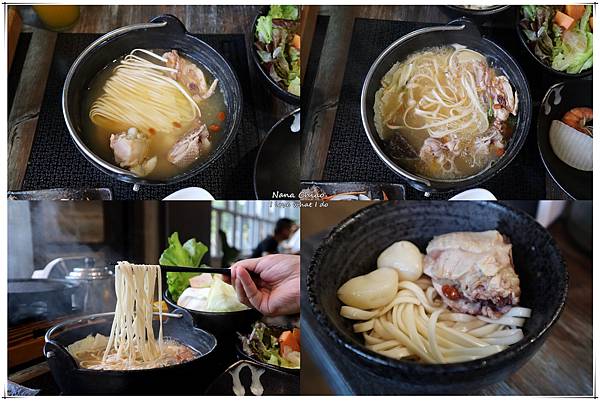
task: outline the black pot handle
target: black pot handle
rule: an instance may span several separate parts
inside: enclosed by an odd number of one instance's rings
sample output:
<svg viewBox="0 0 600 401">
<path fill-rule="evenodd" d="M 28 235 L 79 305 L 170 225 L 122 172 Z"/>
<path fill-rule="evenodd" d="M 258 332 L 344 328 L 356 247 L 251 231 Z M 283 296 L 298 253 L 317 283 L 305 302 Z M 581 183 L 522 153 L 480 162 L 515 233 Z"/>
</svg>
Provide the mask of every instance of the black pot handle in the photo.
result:
<svg viewBox="0 0 600 401">
<path fill-rule="evenodd" d="M 186 33 L 187 31 L 185 26 L 176 16 L 169 14 L 165 14 L 153 18 L 150 22 L 153 23 L 159 23 L 166 22 L 166 25 L 162 28 L 168 32 L 177 33 Z"/>
<path fill-rule="evenodd" d="M 446 25 L 451 26 L 464 26 L 463 32 L 467 33 L 468 35 L 480 38 L 482 37 L 481 33 L 477 24 L 468 18 L 464 17 L 457 18 L 458 19 L 451 21 Z"/>
<path fill-rule="evenodd" d="M 43 351 L 44 355 L 48 361 L 55 359 L 61 367 L 63 369 L 76 370 L 78 367 L 74 359 L 65 348 L 57 343 L 53 340 L 47 340 L 44 346 Z"/>
</svg>

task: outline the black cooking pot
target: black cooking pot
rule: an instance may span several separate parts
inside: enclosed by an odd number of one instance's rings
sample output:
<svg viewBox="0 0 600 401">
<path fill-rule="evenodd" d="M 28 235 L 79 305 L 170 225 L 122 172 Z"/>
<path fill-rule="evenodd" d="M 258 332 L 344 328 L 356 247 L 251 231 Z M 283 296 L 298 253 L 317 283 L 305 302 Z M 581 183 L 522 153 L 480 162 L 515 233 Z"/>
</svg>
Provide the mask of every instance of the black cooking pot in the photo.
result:
<svg viewBox="0 0 600 401">
<path fill-rule="evenodd" d="M 529 360 L 544 342 L 552 325 L 557 321 L 566 301 L 568 276 L 562 257 L 551 235 L 526 213 L 495 202 L 388 201 L 375 204 L 359 211 L 335 227 L 315 253 L 309 267 L 306 280 L 308 300 L 313 313 L 335 346 L 331 353 L 341 353 L 356 365 L 357 375 L 364 370 L 395 382 L 397 394 L 442 394 L 455 393 L 468 394 L 480 388 L 503 380 Z M 509 237 L 512 244 L 514 264 L 521 283 L 521 305 L 532 309 L 532 316 L 525 321 L 523 339 L 505 350 L 489 357 L 468 362 L 445 364 L 427 364 L 389 358 L 368 350 L 363 344 L 363 338 L 352 331 L 352 321 L 341 317 L 339 313 L 342 305 L 336 294 L 339 287 L 349 279 L 370 272 L 375 268 L 378 255 L 391 244 L 400 240 L 407 240 L 414 243 L 424 252 L 427 244 L 434 236 L 455 231 L 481 231 L 495 229 Z"/>
<path fill-rule="evenodd" d="M 201 394 L 210 381 L 209 377 L 206 373 L 215 361 L 213 352 L 217 345 L 217 340 L 212 334 L 193 327 L 191 316 L 185 311 L 179 309 L 167 314 L 163 314 L 163 333 L 166 338 L 174 339 L 198 352 L 200 356 L 194 360 L 179 364 L 160 368 L 122 371 L 96 370 L 80 368 L 75 360 L 67 350 L 67 346 L 90 335 L 101 334 L 109 337 L 114 314 L 114 312 L 96 314 L 69 320 L 54 326 L 46 333 L 44 351 L 54 379 L 63 394 L 91 395 L 96 394 L 146 394 L 150 395 L 161 394 Z M 155 319 L 153 323 L 154 333 L 158 332 L 159 321 Z"/>
<path fill-rule="evenodd" d="M 235 338 L 237 332 L 244 331 L 250 325 L 261 317 L 260 313 L 254 309 L 249 309 L 240 311 L 228 312 L 210 312 L 198 311 L 178 306 L 171 296 L 168 290 L 164 294 L 164 299 L 172 308 L 185 310 L 193 319 L 193 325 L 198 328 L 211 332 L 220 340 L 229 340 Z"/>
<path fill-rule="evenodd" d="M 222 155 L 232 142 L 241 120 L 242 106 L 242 92 L 238 79 L 230 66 L 220 54 L 206 43 L 187 32 L 183 24 L 173 15 L 163 15 L 153 19 L 148 23 L 132 25 L 119 28 L 101 37 L 85 49 L 75 61 L 71 67 L 64 84 L 62 102 L 64 118 L 70 134 L 78 149 L 95 167 L 117 179 L 137 184 L 135 188 L 140 184 L 172 184 L 191 177 L 212 165 Z M 220 140 L 215 141 L 216 147 L 208 158 L 194 164 L 187 170 L 165 180 L 153 180 L 138 176 L 105 160 L 93 153 L 82 138 L 82 99 L 92 80 L 101 70 L 115 60 L 137 48 L 152 49 L 175 49 L 186 57 L 196 61 L 208 70 L 219 81 L 218 90 L 222 91 L 227 109 Z"/>
<path fill-rule="evenodd" d="M 72 295 L 76 292 L 79 287 L 78 283 L 62 279 L 8 279 L 8 318 L 9 324 L 13 325 L 27 321 L 32 321 L 44 319 L 53 319 L 59 316 L 65 315 L 73 312 L 73 304 Z"/>
<path fill-rule="evenodd" d="M 518 10 L 516 16 L 515 29 L 517 30 L 519 41 L 527 54 L 531 57 L 540 68 L 548 73 L 563 79 L 579 79 L 591 75 L 593 72 L 593 66 L 579 73 L 573 74 L 553 69 L 550 65 L 545 64 L 535 53 L 530 46 L 526 36 L 523 32 L 523 29 L 521 25 L 521 20 L 524 18 L 521 10 L 521 6 L 517 6 Z"/>
<path fill-rule="evenodd" d="M 510 55 L 492 41 L 482 36 L 475 25 L 467 19 L 460 19 L 451 22 L 447 25 L 420 29 L 403 36 L 384 50 L 374 62 L 365 79 L 361 96 L 361 113 L 363 125 L 370 143 L 379 157 L 390 169 L 403 178 L 416 189 L 427 192 L 442 192 L 455 191 L 477 186 L 495 176 L 514 159 L 524 143 L 530 126 L 532 109 L 529 86 L 522 70 Z M 413 53 L 429 48 L 455 44 L 461 44 L 486 56 L 491 65 L 500 70 L 506 75 L 517 93 L 519 108 L 514 132 L 506 148 L 506 153 L 485 170 L 473 176 L 457 179 L 432 179 L 412 172 L 400 166 L 384 152 L 384 144 L 376 130 L 374 123 L 374 113 L 373 109 L 376 91 L 380 88 L 382 79 L 395 63 L 403 60 Z"/>
<path fill-rule="evenodd" d="M 296 106 L 300 106 L 300 97 L 289 92 L 277 84 L 270 76 L 267 71 L 263 68 L 254 43 L 256 39 L 256 26 L 259 18 L 268 14 L 270 7 L 265 5 L 254 18 L 251 28 L 250 43 L 248 43 L 249 49 L 251 49 L 251 56 L 260 81 L 264 85 L 276 96 L 280 99 L 289 104 Z"/>
<path fill-rule="evenodd" d="M 298 199 L 299 192 L 300 156 L 301 150 L 300 109 L 296 109 L 282 118 L 273 126 L 260 146 L 254 168 L 254 187 L 256 196 L 258 200 L 275 199 Z M 292 198 L 273 196 L 277 192 L 294 196 Z"/>
</svg>

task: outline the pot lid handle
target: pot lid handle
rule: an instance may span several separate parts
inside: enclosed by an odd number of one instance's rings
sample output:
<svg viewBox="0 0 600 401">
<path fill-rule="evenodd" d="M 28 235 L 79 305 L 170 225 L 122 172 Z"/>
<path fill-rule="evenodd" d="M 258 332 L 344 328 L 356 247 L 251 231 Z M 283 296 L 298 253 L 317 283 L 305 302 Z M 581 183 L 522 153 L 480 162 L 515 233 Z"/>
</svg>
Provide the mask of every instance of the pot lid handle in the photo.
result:
<svg viewBox="0 0 600 401">
<path fill-rule="evenodd" d="M 150 22 L 153 23 L 167 23 L 162 29 L 163 29 L 169 32 L 176 33 L 186 33 L 187 31 L 183 23 L 176 16 L 169 14 L 165 14 L 153 18 Z"/>
<path fill-rule="evenodd" d="M 463 26 L 463 31 L 467 34 L 478 38 L 482 37 L 480 30 L 476 23 L 466 17 L 462 17 L 455 20 L 451 21 L 446 25 L 451 26 Z"/>
</svg>

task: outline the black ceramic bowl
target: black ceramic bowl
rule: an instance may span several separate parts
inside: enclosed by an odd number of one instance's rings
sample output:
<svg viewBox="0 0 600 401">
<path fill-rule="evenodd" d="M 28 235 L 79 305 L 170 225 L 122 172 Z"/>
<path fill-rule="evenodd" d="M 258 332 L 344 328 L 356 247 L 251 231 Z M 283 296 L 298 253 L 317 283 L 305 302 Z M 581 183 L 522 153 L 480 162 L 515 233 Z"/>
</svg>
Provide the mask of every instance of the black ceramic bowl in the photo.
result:
<svg viewBox="0 0 600 401">
<path fill-rule="evenodd" d="M 190 178 L 210 166 L 222 155 L 232 142 L 241 120 L 242 106 L 242 91 L 237 77 L 230 66 L 220 54 L 206 43 L 187 32 L 183 24 L 173 15 L 164 15 L 155 18 L 149 23 L 132 25 L 119 28 L 101 37 L 90 45 L 80 54 L 71 67 L 64 84 L 62 102 L 64 118 L 70 134 L 78 149 L 95 167 L 117 179 L 136 184 L 171 184 Z M 201 64 L 219 80 L 218 88 L 222 91 L 227 109 L 221 136 L 216 147 L 208 158 L 194 164 L 187 170 L 164 181 L 147 179 L 136 175 L 105 160 L 92 152 L 82 137 L 82 112 L 81 107 L 83 95 L 96 75 L 114 60 L 127 54 L 136 48 L 155 49 L 176 49 L 183 55 Z"/>
<path fill-rule="evenodd" d="M 267 6 L 261 9 L 254 19 L 251 27 L 251 31 L 249 47 L 251 50 L 251 56 L 258 76 L 263 85 L 267 86 L 272 93 L 277 97 L 287 103 L 296 106 L 300 106 L 300 97 L 289 92 L 277 84 L 269 75 L 262 66 L 254 44 L 255 39 L 257 22 L 260 17 L 267 15 L 269 11 L 269 7 Z"/>
<path fill-rule="evenodd" d="M 101 334 L 109 337 L 111 328 L 114 312 L 96 314 L 73 319 L 61 323 L 48 330 L 45 337 L 44 353 L 55 381 L 63 394 L 71 395 L 126 394 L 172 394 L 175 383 L 178 394 L 198 394 L 198 389 L 208 385 L 206 375 L 198 374 L 211 368 L 215 360 L 216 338 L 210 333 L 193 327 L 191 316 L 180 309 L 171 314 L 163 314 L 163 336 L 174 339 L 195 350 L 200 356 L 193 360 L 176 365 L 152 369 L 130 370 L 96 370 L 81 368 L 67 350 L 67 346 L 90 335 Z M 155 333 L 158 333 L 158 320 L 154 319 L 153 324 Z"/>
<path fill-rule="evenodd" d="M 549 130 L 553 120 L 560 120 L 565 113 L 575 107 L 587 107 L 592 108 L 593 100 L 593 80 L 571 80 L 553 85 L 545 95 L 539 111 L 537 123 L 537 135 L 538 147 L 544 164 L 548 172 L 555 182 L 570 196 L 575 199 L 592 199 L 592 188 L 593 172 L 582 171 L 569 166 L 558 158 L 552 149 L 549 139 Z"/>
<path fill-rule="evenodd" d="M 378 203 L 359 211 L 335 227 L 315 253 L 307 272 L 307 284 L 308 301 L 318 322 L 333 340 L 336 348 L 333 352 L 342 353 L 372 373 L 392 380 L 397 383 L 398 393 L 428 394 L 470 393 L 480 388 L 502 380 L 521 367 L 542 345 L 551 327 L 557 320 L 564 306 L 567 292 L 568 276 L 562 257 L 551 235 L 528 215 L 497 202 L 456 202 L 391 201 Z M 495 229 L 509 237 L 513 245 L 514 263 L 521 282 L 521 305 L 532 309 L 532 317 L 527 320 L 523 329 L 525 338 L 496 355 L 470 362 L 446 364 L 425 364 L 388 358 L 368 350 L 363 344 L 362 338 L 352 332 L 352 322 L 339 315 L 341 304 L 336 295 L 337 289 L 349 279 L 373 271 L 378 255 L 387 247 L 398 240 L 410 240 L 423 251 L 433 236 L 456 231 L 481 231 Z"/>
<path fill-rule="evenodd" d="M 301 148 L 300 115 L 300 109 L 296 109 L 279 120 L 270 130 L 260 146 L 254 168 L 254 186 L 256 198 L 260 200 L 273 199 L 298 199 L 299 191 L 300 158 Z M 277 192 L 291 196 L 273 196 Z"/>
<path fill-rule="evenodd" d="M 532 104 L 528 83 L 520 67 L 510 55 L 492 41 L 481 36 L 475 25 L 470 20 L 460 19 L 446 25 L 420 29 L 403 36 L 382 52 L 372 65 L 364 81 L 361 97 L 361 117 L 366 134 L 377 155 L 389 168 L 418 190 L 428 192 L 444 192 L 461 190 L 477 186 L 496 175 L 514 159 L 524 143 L 531 123 Z M 396 62 L 406 59 L 409 55 L 428 48 L 445 45 L 451 45 L 456 43 L 464 45 L 486 56 L 491 65 L 501 70 L 507 77 L 518 94 L 519 107 L 515 129 L 506 149 L 506 153 L 487 169 L 473 176 L 459 179 L 436 180 L 416 174 L 400 166 L 385 153 L 383 141 L 377 132 L 374 123 L 374 107 L 375 94 L 380 87 L 382 78 Z"/>
<path fill-rule="evenodd" d="M 516 29 L 519 39 L 519 41 L 527 54 L 534 60 L 536 64 L 546 72 L 560 78 L 567 79 L 579 79 L 591 75 L 593 72 L 593 67 L 583 71 L 581 73 L 573 74 L 561 71 L 556 70 L 551 67 L 543 62 L 535 55 L 534 51 L 530 48 L 526 37 L 520 24 L 522 16 L 520 5 L 516 14 Z"/>
<path fill-rule="evenodd" d="M 236 342 L 236 351 L 239 357 L 242 359 L 250 360 L 256 364 L 264 367 L 270 369 L 274 369 L 282 372 L 296 375 L 300 375 L 300 368 L 289 368 L 273 365 L 262 361 L 253 355 L 250 355 L 245 352 L 243 348 L 241 339 L 238 338 Z M 246 327 L 244 331 L 240 331 L 240 334 L 247 336 L 249 335 L 251 331 L 253 326 L 248 326 L 250 327 Z M 286 327 L 285 329 L 287 330 L 291 329 Z"/>
<path fill-rule="evenodd" d="M 218 339 L 231 338 L 235 337 L 236 333 L 244 330 L 255 321 L 260 319 L 261 315 L 259 312 L 253 309 L 231 312 L 205 312 L 181 307 L 172 299 L 170 294 L 167 289 L 164 294 L 164 299 L 172 308 L 181 309 L 189 313 L 192 317 L 194 326 L 203 330 L 213 333 Z"/>
</svg>

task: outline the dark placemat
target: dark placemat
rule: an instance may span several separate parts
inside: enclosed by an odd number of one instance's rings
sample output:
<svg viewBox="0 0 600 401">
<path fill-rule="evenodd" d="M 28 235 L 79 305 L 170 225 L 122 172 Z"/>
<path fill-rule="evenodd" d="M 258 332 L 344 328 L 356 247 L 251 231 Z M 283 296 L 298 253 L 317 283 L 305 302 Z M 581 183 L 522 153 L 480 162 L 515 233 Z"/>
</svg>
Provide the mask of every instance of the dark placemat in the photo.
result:
<svg viewBox="0 0 600 401">
<path fill-rule="evenodd" d="M 333 131 L 324 172 L 323 181 L 334 181 L 405 182 L 383 163 L 372 149 L 363 128 L 360 113 L 360 98 L 362 85 L 370 67 L 379 54 L 395 40 L 412 31 L 435 24 L 364 19 L 356 19 L 355 23 Z M 513 161 L 500 174 L 481 185 L 489 190 L 499 199 L 545 199 L 545 170 L 537 149 L 536 132 L 537 114 L 541 100 L 547 88 L 556 81 L 534 66 L 520 47 L 516 31 L 505 29 L 497 29 L 485 27 L 483 33 L 511 54 L 520 64 L 527 76 L 533 101 L 533 116 L 529 135 L 522 149 Z M 423 199 L 425 195 L 406 184 L 406 199 Z M 447 199 L 456 193 L 432 194 L 431 199 Z"/>
<path fill-rule="evenodd" d="M 301 106 L 304 110 L 308 110 L 308 108 L 314 87 L 314 84 L 318 70 L 329 22 L 329 16 L 318 15 L 317 19 L 309 56 L 309 59 L 306 67 L 306 71 L 302 85 L 301 100 Z M 303 118 L 307 113 L 303 113 Z"/>
<path fill-rule="evenodd" d="M 9 73 L 7 79 L 7 114 L 10 115 L 14 99 L 20 79 L 21 74 L 32 37 L 32 33 L 20 33 L 17 45 L 13 59 L 12 65 Z"/>
<path fill-rule="evenodd" d="M 67 73 L 75 58 L 92 42 L 100 36 L 96 34 L 79 34 L 65 33 L 58 36 L 45 94 L 41 109 L 36 132 L 23 184 L 22 190 L 41 189 L 61 187 L 107 187 L 113 191 L 113 198 L 117 200 L 142 199 L 161 199 L 173 192 L 182 188 L 195 186 L 204 188 L 217 199 L 254 199 L 253 180 L 253 167 L 260 139 L 256 124 L 250 89 L 250 76 L 248 70 L 244 35 L 196 35 L 213 47 L 228 61 L 239 78 L 244 97 L 242 120 L 234 141 L 220 159 L 196 176 L 173 185 L 155 186 L 142 186 L 138 192 L 133 192 L 133 184 L 121 182 L 100 171 L 83 157 L 71 139 L 63 119 L 61 100 L 62 87 Z"/>
</svg>

